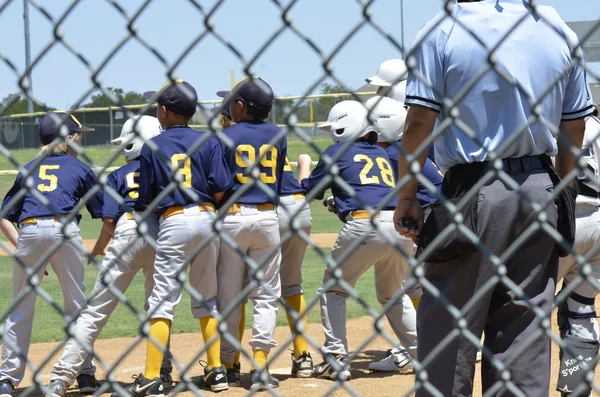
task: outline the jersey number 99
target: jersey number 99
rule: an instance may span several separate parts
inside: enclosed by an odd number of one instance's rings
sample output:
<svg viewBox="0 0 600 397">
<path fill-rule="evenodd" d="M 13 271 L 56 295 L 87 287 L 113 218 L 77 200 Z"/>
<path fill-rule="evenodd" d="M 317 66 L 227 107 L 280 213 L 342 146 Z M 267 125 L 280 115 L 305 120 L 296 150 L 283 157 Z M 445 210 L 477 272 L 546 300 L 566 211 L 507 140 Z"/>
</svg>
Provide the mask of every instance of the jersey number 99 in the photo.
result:
<svg viewBox="0 0 600 397">
<path fill-rule="evenodd" d="M 369 176 L 368 175 L 371 171 L 374 165 L 373 160 L 365 154 L 358 154 L 353 157 L 354 162 L 366 162 L 360 173 L 360 181 L 362 185 L 373 184 L 379 184 L 380 180 L 377 175 Z M 377 157 L 375 161 L 384 184 L 394 188 L 394 173 L 388 160 L 382 157 Z"/>
<path fill-rule="evenodd" d="M 278 151 L 275 147 L 265 144 L 260 147 L 258 155 L 260 158 L 261 171 L 270 170 L 270 172 L 261 172 L 260 177 L 261 181 L 268 184 L 272 184 L 276 182 L 276 175 Z M 257 150 L 252 145 L 246 144 L 237 146 L 235 154 L 236 164 L 241 168 L 247 169 L 256 163 Z M 243 174 L 245 173 L 236 173 L 236 178 L 240 183 L 244 184 L 250 181 L 251 177 Z"/>
<path fill-rule="evenodd" d="M 58 181 L 58 176 L 48 173 L 49 170 L 57 170 L 61 167 L 58 165 L 41 165 L 39 171 L 38 177 L 42 180 L 48 182 L 48 184 L 43 183 L 37 184 L 37 189 L 41 192 L 50 192 L 54 191 L 57 187 Z"/>
</svg>

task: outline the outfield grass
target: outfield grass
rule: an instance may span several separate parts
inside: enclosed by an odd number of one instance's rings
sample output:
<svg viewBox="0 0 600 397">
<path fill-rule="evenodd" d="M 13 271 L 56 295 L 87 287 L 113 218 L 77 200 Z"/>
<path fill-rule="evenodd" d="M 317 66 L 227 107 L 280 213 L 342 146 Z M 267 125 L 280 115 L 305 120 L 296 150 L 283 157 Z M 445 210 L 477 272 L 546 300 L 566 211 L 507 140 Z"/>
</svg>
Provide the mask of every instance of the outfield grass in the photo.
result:
<svg viewBox="0 0 600 397">
<path fill-rule="evenodd" d="M 34 322 L 32 339 L 33 343 L 57 341 L 64 339 L 64 319 L 59 313 L 42 299 L 38 297 Z M 139 335 L 140 323 L 134 319 L 132 312 L 124 305 L 120 304 L 115 311 L 101 334 L 100 338 L 105 339 L 121 337 L 133 337 Z M 303 266 L 303 286 L 308 303 L 313 298 L 320 285 L 325 267 L 325 261 L 316 250 L 308 249 Z M 172 333 L 198 332 L 198 321 L 192 318 L 190 310 L 190 296 L 185 292 L 176 310 Z M 0 257 L 0 279 L 5 288 L 0 289 L 0 313 L 4 313 L 12 300 L 12 289 L 8 287 L 12 282 L 12 263 L 9 258 Z M 373 273 L 372 268 L 360 279 L 356 286 L 356 290 L 365 301 L 377 310 L 381 309 L 375 295 Z M 139 311 L 143 313 L 144 287 L 141 272 L 133 282 L 126 294 L 127 298 Z M 42 287 L 55 301 L 62 305 L 62 297 L 59 284 L 55 274 L 50 269 L 50 275 L 43 280 Z M 366 311 L 354 299 L 349 299 L 347 313 L 348 318 L 366 315 Z M 97 273 L 93 266 L 88 266 L 86 274 L 86 293 L 90 295 Z M 309 311 L 309 323 L 320 323 L 319 302 Z M 277 325 L 287 325 L 284 310 L 280 309 L 277 318 Z M 250 303 L 247 307 L 246 327 L 251 327 L 252 314 L 252 307 Z M 325 250 L 326 256 L 330 251 Z"/>
</svg>

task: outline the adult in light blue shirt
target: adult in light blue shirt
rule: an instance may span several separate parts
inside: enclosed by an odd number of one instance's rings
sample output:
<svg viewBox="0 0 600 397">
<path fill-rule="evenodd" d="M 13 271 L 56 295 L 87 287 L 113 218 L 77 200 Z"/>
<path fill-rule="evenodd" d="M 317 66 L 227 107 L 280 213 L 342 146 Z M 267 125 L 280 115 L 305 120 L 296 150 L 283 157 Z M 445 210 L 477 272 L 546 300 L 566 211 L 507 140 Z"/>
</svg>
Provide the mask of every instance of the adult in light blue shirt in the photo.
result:
<svg viewBox="0 0 600 397">
<path fill-rule="evenodd" d="M 439 134 L 434 142 L 436 162 L 445 173 L 441 195 L 457 206 L 464 219 L 461 230 L 442 234 L 455 218 L 443 203 L 434 205 L 425 225 L 416 195 L 417 182 L 407 184 L 400 190 L 395 215 L 398 231 L 406 237 L 419 238 L 418 257 L 424 260 L 425 277 L 434 288 L 444 294 L 450 304 L 462 311 L 468 329 L 477 341 L 485 330 L 482 384 L 484 393 L 498 385 L 497 395 L 511 394 L 505 385 L 495 383 L 502 377 L 488 359 L 498 360 L 507 367 L 512 385 L 528 396 L 547 396 L 550 382 L 550 341 L 538 333 L 541 321 L 527 305 L 532 304 L 547 313 L 551 312 L 555 289 L 558 255 L 555 240 L 542 229 L 529 230 L 537 225 L 538 215 L 530 203 L 535 202 L 545 209 L 547 226 L 557 228 L 558 212 L 548 191 L 553 188 L 551 156 L 556 156 L 556 173 L 565 178 L 574 168 L 575 160 L 566 146 L 555 138 L 558 131 L 576 147 L 581 148 L 586 117 L 593 110 L 577 37 L 561 19 L 553 8 L 537 5 L 534 11 L 527 0 L 489 0 L 478 2 L 466 1 L 448 5 L 450 12 L 443 11 L 422 28 L 407 59 L 409 73 L 405 103 L 410 105 L 402 145 L 407 152 L 417 154 L 416 149 L 429 139 L 437 119 Z M 431 289 L 425 288 L 418 312 L 418 360 L 425 364 L 429 384 L 443 395 L 472 395 L 477 346 L 463 336 L 445 340 L 457 326 L 457 320 L 440 304 Z M 497 282 L 498 265 L 490 258 L 489 252 L 502 259 L 506 278 L 526 292 L 524 296 Z M 399 166 L 399 179 L 410 173 L 407 160 L 402 156 Z M 490 160 L 499 157 L 502 175 L 495 171 Z M 417 157 L 422 167 L 428 152 L 421 149 Z M 417 397 L 431 395 L 422 387 L 415 392 Z M 512 187 L 504 181 L 511 177 L 515 183 Z M 472 244 L 473 239 L 478 239 L 481 245 Z"/>
</svg>

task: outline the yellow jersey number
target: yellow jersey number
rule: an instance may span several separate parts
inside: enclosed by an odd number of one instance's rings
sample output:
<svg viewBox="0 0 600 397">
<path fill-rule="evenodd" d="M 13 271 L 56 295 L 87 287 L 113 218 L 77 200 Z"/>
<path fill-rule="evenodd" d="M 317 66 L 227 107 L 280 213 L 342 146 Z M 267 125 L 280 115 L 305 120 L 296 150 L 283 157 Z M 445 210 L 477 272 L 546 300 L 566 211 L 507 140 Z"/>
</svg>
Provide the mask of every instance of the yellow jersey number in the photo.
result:
<svg viewBox="0 0 600 397">
<path fill-rule="evenodd" d="M 133 199 L 137 199 L 139 196 L 139 191 L 138 193 L 139 184 L 134 180 L 139 177 L 140 173 L 138 172 L 131 172 L 126 175 L 126 179 L 127 187 L 132 190 L 128 193 L 129 198 Z"/>
<path fill-rule="evenodd" d="M 58 183 L 58 176 L 48 173 L 48 171 L 53 170 L 57 170 L 61 167 L 58 165 L 40 165 L 39 172 L 38 176 L 41 180 L 49 182 L 47 184 L 41 183 L 37 185 L 37 189 L 41 192 L 50 192 L 54 191 L 57 187 Z"/>
<path fill-rule="evenodd" d="M 260 147 L 258 151 L 258 156 L 261 158 L 259 164 L 264 168 L 260 170 L 263 171 L 269 170 L 269 172 L 260 172 L 259 176 L 261 181 L 265 183 L 271 184 L 276 182 L 276 177 L 278 150 L 273 146 L 265 144 Z M 239 167 L 247 170 L 246 174 L 249 174 L 249 168 L 253 166 L 256 162 L 257 153 L 256 148 L 248 144 L 242 144 L 237 147 L 235 154 L 236 163 Z M 236 178 L 240 183 L 244 184 L 249 182 L 251 178 L 243 173 L 236 173 Z"/>
<path fill-rule="evenodd" d="M 363 154 L 358 154 L 353 157 L 354 162 L 364 162 L 365 164 L 360 173 L 360 181 L 362 185 L 371 184 L 377 184 L 381 183 L 378 175 L 368 176 L 374 166 L 373 159 Z M 382 157 L 377 157 L 375 160 L 381 179 L 385 184 L 391 187 L 395 186 L 394 176 L 392 168 L 388 160 Z"/>
<path fill-rule="evenodd" d="M 185 187 L 191 188 L 192 186 L 191 160 L 189 156 L 183 153 L 180 153 L 172 155 L 171 160 L 172 164 L 177 170 L 177 174 L 181 176 L 182 179 L 181 182 Z"/>
</svg>

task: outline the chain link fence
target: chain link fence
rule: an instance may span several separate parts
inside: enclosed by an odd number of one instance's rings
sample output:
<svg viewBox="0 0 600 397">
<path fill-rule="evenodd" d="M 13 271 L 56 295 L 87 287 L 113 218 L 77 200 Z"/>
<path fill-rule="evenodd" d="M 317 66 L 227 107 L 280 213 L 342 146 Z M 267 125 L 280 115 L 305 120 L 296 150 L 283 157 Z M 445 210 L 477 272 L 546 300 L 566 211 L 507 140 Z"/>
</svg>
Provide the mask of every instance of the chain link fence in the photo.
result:
<svg viewBox="0 0 600 397">
<path fill-rule="evenodd" d="M 63 134 L 50 141 L 42 154 L 26 165 L 13 156 L 11 149 L 38 146 L 37 129 L 13 134 L 15 139 L 0 146 L 2 153 L 20 172 L 13 187 L 9 189 L 0 214 L 6 239 L 0 243 L 14 264 L 13 276 L 2 278 L 7 291 L 12 280 L 15 295 L 1 315 L 3 352 L 0 370 L 0 393 L 19 395 L 62 395 L 58 382 L 83 392 L 131 395 L 129 375 L 139 373 L 133 395 L 191 393 L 205 396 L 218 381 L 211 373 L 215 355 L 210 346 L 220 346 L 220 361 L 227 366 L 228 395 L 252 394 L 262 385 L 271 395 L 446 395 L 463 393 L 440 382 L 435 362 L 454 362 L 456 367 L 445 368 L 451 383 L 462 376 L 476 394 L 524 396 L 535 387 L 542 396 L 548 380 L 522 381 L 523 357 L 537 366 L 539 340 L 553 345 L 552 367 L 547 368 L 551 395 L 559 384 L 563 394 L 583 395 L 600 390 L 592 381 L 598 356 L 595 298 L 600 288 L 598 270 L 600 254 L 598 200 L 597 136 L 586 137 L 583 151 L 537 110 L 542 104 L 501 67 L 495 53 L 508 36 L 489 49 L 488 63 L 452 97 L 442 97 L 443 110 L 434 130 L 410 155 L 399 145 L 400 158 L 410 161 L 409 172 L 397 181 L 384 149 L 371 157 L 357 150 L 354 138 L 339 144 L 333 152 L 300 123 L 322 121 L 305 113 L 306 100 L 319 84 L 329 80 L 344 87 L 351 99 L 365 104 L 365 96 L 351 91 L 332 66 L 333 59 L 364 26 L 372 27 L 404 57 L 409 73 L 430 88 L 434 83 L 419 73 L 419 49 L 426 40 L 419 40 L 407 51 L 371 18 L 371 2 L 359 1 L 364 18 L 327 54 L 296 25 L 291 15 L 297 2 L 272 1 L 282 17 L 272 37 L 288 32 L 310 45 L 322 66 L 323 75 L 302 96 L 291 101 L 275 100 L 277 131 L 260 147 L 241 147 L 216 123 L 220 113 L 211 111 L 205 134 L 174 155 L 157 140 L 148 141 L 141 153 L 159 164 L 167 181 L 158 191 L 146 170 L 125 170 L 111 178 L 106 171 L 120 158 L 130 142 L 121 142 L 100 164 L 86 153 L 85 145 L 104 144 L 117 137 L 113 128 L 96 143 L 84 133 L 83 144 Z M 513 84 L 532 110 L 524 125 L 504 139 L 488 160 L 512 145 L 535 123 L 545 126 L 576 159 L 578 167 L 542 194 L 532 196 L 521 188 L 527 184 L 499 160 L 491 163 L 463 196 L 453 197 L 427 177 L 415 160 L 449 129 L 455 126 L 479 148 L 487 147 L 456 109 L 485 73 L 493 73 Z M 520 233 L 501 250 L 482 242 L 467 211 L 472 200 L 496 182 L 518 193 L 520 205 L 530 203 Z M 557 229 L 550 207 L 576 178 L 589 202 L 578 201 L 574 251 L 549 270 L 530 266 L 531 273 L 548 272 L 545 286 L 557 293 L 553 303 L 541 299 L 527 282 L 528 276 L 515 270 L 532 249 L 573 250 Z M 41 3 L 29 1 L 54 26 L 54 38 L 31 63 L 32 70 L 54 46 L 63 45 L 88 69 L 94 88 L 113 98 L 97 77 L 109 61 L 129 40 L 139 43 L 163 63 L 166 77 L 174 81 L 174 71 L 188 53 L 169 60 L 135 31 L 136 21 L 153 0 L 147 0 L 132 15 L 117 1 L 107 2 L 123 16 L 129 33 L 96 68 L 61 36 L 60 25 L 81 1 L 74 0 L 58 18 L 52 18 Z M 421 249 L 394 230 L 392 201 L 413 180 L 439 201 L 424 212 L 446 213 L 446 225 Z M 440 280 L 428 277 L 435 266 L 423 261 L 447 248 L 449 240 L 456 247 L 462 242 L 476 251 L 489 272 L 469 295 L 460 299 L 439 288 Z M 240 185 L 220 202 L 200 193 L 191 181 L 201 177 L 194 161 L 219 148 L 232 155 L 241 173 L 222 177 L 235 179 Z M 210 20 L 225 0 L 210 6 L 191 0 L 201 22 L 189 49 L 211 36 L 243 61 L 249 77 L 272 40 L 246 59 Z M 521 308 L 503 319 L 507 322 L 531 321 L 526 337 L 489 335 L 482 302 L 500 292 L 505 295 L 495 305 Z M 30 345 L 35 301 L 42 300 L 65 321 L 44 326 L 65 331 L 41 351 Z M 95 342 L 118 303 L 128 314 L 124 326 L 135 338 Z M 192 317 L 183 302 L 189 302 L 203 332 L 171 336 L 167 345 L 156 321 L 167 318 L 168 327 L 175 327 L 181 317 Z M 303 182 L 298 190 L 283 194 L 275 180 L 291 169 L 295 179 L 305 171 L 323 173 L 313 185 Z M 444 318 L 453 328 L 432 346 L 419 344 L 439 331 L 417 327 L 432 312 Z M 131 110 L 115 99 L 112 109 L 121 113 L 119 127 L 131 116 L 156 114 L 153 103 Z M 160 393 L 144 390 L 153 357 L 162 357 Z M 27 70 L 20 70 L 0 51 L 0 59 L 13 73 L 24 93 L 35 99 L 27 84 Z M 532 0 L 512 30 L 530 18 L 544 21 L 560 32 Z M 94 233 L 99 233 L 101 221 L 79 216 L 87 207 L 93 218 L 111 218 L 102 228 L 99 241 L 87 246 L 85 228 L 95 222 Z M 571 43 L 572 61 L 551 79 L 557 84 L 583 61 L 578 46 Z M 73 161 L 56 162 L 50 154 L 60 152 L 75 154 L 97 171 L 92 182 L 86 168 Z M 58 289 L 46 291 L 44 273 L 50 263 L 65 301 L 58 298 Z M 477 352 L 483 355 L 484 385 L 472 379 Z M 349 180 L 342 164 L 350 154 L 359 168 L 355 180 Z M 333 221 L 333 228 L 342 228 L 332 244 L 322 240 L 336 214 L 343 223 Z M 458 18 L 454 22 L 469 34 L 475 46 L 483 43 L 477 32 Z M 75 114 L 81 123 L 107 126 L 105 120 L 96 121 L 87 113 Z M 381 126 L 370 107 L 364 131 Z M 462 283 L 447 268 L 439 273 L 457 287 Z M 93 290 L 84 290 L 87 273 L 92 275 L 98 274 Z M 320 157 L 295 162 L 294 154 L 311 152 Z M 120 207 L 112 218 L 105 213 L 107 200 Z M 519 344 L 519 357 L 503 354 L 514 342 Z M 443 4 L 447 19 L 453 17 L 454 2 Z M 215 318 L 218 332 L 210 333 L 206 318 Z M 168 205 L 176 193 L 186 204 Z M 249 237 L 240 237 L 231 226 L 236 223 Z M 137 207 L 139 195 L 149 199 L 145 208 Z M 253 195 L 267 198 L 260 203 L 243 199 Z M 12 122 L 2 119 L 3 138 Z M 429 26 L 432 32 L 444 22 L 442 17 Z M 182 300 L 175 318 L 168 310 Z M 407 76 L 396 70 L 395 85 Z M 134 136 L 142 135 L 141 120 L 134 129 Z M 545 96 L 553 87 L 545 87 L 535 93 Z M 381 189 L 361 191 L 360 183 Z M 560 383 L 561 378 L 578 380 L 576 384 Z M 53 191 L 64 191 L 63 197 L 57 202 Z M 274 330 L 278 307 L 281 327 Z M 242 284 L 229 287 L 228 276 Z M 213 106 L 200 102 L 199 109 L 210 110 Z M 236 370 L 241 355 L 241 381 Z M 131 297 L 130 288 L 145 296 Z M 190 232 L 209 223 L 208 230 Z M 67 126 L 71 119 L 62 117 L 59 122 Z M 557 267 L 563 272 L 554 285 Z M 0 3 L 0 14 L 11 3 Z M 247 312 L 250 328 L 243 331 Z M 259 352 L 267 350 L 266 365 Z M 0 116 L 12 105 L 4 103 Z M 143 348 L 149 339 L 146 362 Z M 261 369 L 268 368 L 275 382 Z M 319 282 L 308 287 L 308 278 Z M 243 268 L 230 268 L 239 261 Z M 577 372 L 586 376 L 569 378 Z"/>
</svg>

